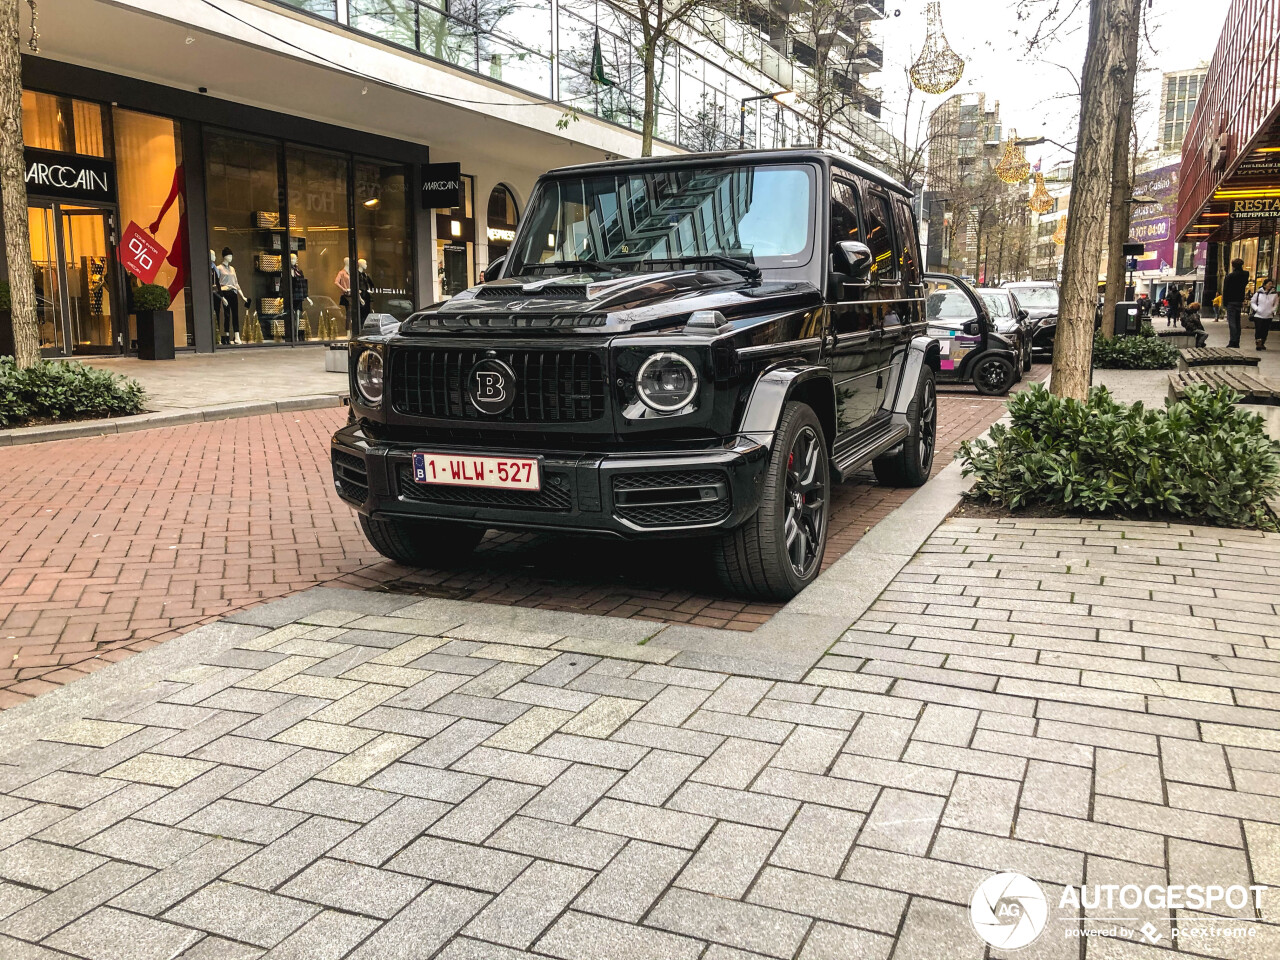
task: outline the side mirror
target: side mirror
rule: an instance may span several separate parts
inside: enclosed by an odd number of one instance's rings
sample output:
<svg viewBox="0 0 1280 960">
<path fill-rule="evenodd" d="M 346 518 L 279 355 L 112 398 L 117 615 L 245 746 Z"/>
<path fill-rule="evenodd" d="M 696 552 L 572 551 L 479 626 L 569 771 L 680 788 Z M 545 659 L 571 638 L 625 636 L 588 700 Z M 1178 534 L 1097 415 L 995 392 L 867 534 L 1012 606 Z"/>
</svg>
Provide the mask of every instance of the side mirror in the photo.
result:
<svg viewBox="0 0 1280 960">
<path fill-rule="evenodd" d="M 837 244 L 847 272 L 851 276 L 854 283 L 868 283 L 873 262 L 871 251 L 867 245 L 859 241 L 841 241 Z"/>
<path fill-rule="evenodd" d="M 1028 319 L 1029 315 L 1027 311 L 1023 309 L 1018 309 L 1018 319 L 1021 321 L 1025 321 Z"/>
<path fill-rule="evenodd" d="M 490 262 L 484 269 L 482 273 L 482 281 L 489 282 L 499 279 L 505 264 L 506 257 L 505 255 Z"/>
<path fill-rule="evenodd" d="M 981 332 L 981 326 L 980 321 L 975 319 L 966 323 L 963 328 L 963 334 L 970 336 L 978 336 Z"/>
</svg>

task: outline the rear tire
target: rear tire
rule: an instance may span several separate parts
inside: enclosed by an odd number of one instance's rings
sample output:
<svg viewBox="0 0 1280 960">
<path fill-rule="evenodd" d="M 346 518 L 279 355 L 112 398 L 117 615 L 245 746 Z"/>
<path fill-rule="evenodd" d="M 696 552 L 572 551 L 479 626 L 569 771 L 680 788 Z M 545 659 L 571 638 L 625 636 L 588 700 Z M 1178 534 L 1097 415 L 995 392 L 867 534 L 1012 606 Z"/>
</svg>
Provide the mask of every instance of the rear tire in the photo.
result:
<svg viewBox="0 0 1280 960">
<path fill-rule="evenodd" d="M 973 382 L 979 392 L 985 395 L 1003 395 L 1009 391 L 1016 379 L 1017 373 L 1015 365 L 1004 356 L 993 355 L 979 359 L 974 369 Z"/>
<path fill-rule="evenodd" d="M 933 462 L 936 444 L 936 422 L 937 410 L 935 376 L 932 368 L 925 366 L 917 382 L 916 393 L 907 411 L 908 424 L 911 432 L 895 453 L 876 458 L 872 465 L 877 481 L 883 485 L 905 487 L 917 487 L 923 485 L 929 478 Z"/>
<path fill-rule="evenodd" d="M 817 416 L 808 405 L 793 401 L 786 404 L 775 434 L 775 441 L 766 470 L 760 504 L 755 515 L 716 542 L 714 556 L 717 573 L 723 585 L 734 594 L 761 600 L 786 600 L 795 596 L 818 576 L 826 544 L 830 488 L 830 469 L 825 437 Z"/>
<path fill-rule="evenodd" d="M 417 567 L 446 565 L 472 552 L 484 537 L 485 529 L 456 523 L 411 519 L 383 520 L 358 514 L 360 525 L 370 544 L 383 556 L 405 566 Z"/>
</svg>

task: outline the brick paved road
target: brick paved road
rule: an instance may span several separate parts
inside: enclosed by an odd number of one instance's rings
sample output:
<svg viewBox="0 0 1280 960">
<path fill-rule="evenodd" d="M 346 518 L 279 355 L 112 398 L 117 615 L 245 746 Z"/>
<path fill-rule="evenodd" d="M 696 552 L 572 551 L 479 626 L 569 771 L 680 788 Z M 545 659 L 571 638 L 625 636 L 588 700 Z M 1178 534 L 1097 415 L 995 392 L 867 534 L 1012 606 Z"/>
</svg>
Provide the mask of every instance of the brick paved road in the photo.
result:
<svg viewBox="0 0 1280 960">
<path fill-rule="evenodd" d="M 354 605 L 384 604 L 382 616 L 332 610 L 274 618 L 271 606 L 239 616 L 275 626 L 228 625 L 233 648 L 172 665 L 167 682 L 129 683 L 118 703 L 63 691 L 49 698 L 95 711 L 57 728 L 35 720 L 43 740 L 0 758 L 0 957 L 46 957 L 34 944 L 95 960 L 213 957 L 505 960 L 538 955 L 566 960 L 799 958 L 803 960 L 974 960 L 990 955 L 970 929 L 967 905 L 976 885 L 996 870 L 1018 870 L 1042 883 L 1052 906 L 1047 931 L 1018 957 L 1156 960 L 1172 952 L 1126 940 L 1066 939 L 1067 925 L 1134 930 L 1149 922 L 1167 948 L 1173 932 L 1167 911 L 1058 908 L 1063 884 L 1280 884 L 1280 616 L 1280 536 L 1151 524 L 949 521 L 860 620 L 799 683 L 745 678 L 669 665 L 677 651 L 641 645 L 647 624 L 596 618 L 616 639 L 567 639 L 585 621 L 547 612 L 544 631 L 520 633 L 465 618 L 450 601 L 352 595 Z M 1180 954 L 1260 960 L 1280 956 L 1280 893 L 1267 892 L 1261 908 L 1179 912 L 1182 929 L 1252 928 L 1251 938 L 1182 940 Z"/>
<path fill-rule="evenodd" d="M 4 448 L 0 457 L 0 710 L 239 608 L 340 578 L 349 585 L 405 589 L 525 605 L 753 629 L 777 608 L 743 603 L 718 594 L 701 569 L 671 570 L 669 558 L 654 564 L 651 552 L 618 551 L 613 543 L 492 535 L 475 559 L 452 571 L 411 571 L 383 561 L 365 543 L 351 512 L 333 493 L 327 457 L 329 437 L 346 412 L 332 409 L 214 422 L 93 439 Z M 840 556 L 872 525 L 906 499 L 910 492 L 851 482 L 838 491 L 828 560 Z M 1002 402 L 977 397 L 971 391 L 941 400 L 941 468 L 959 441 L 983 431 L 1004 410 Z"/>
</svg>

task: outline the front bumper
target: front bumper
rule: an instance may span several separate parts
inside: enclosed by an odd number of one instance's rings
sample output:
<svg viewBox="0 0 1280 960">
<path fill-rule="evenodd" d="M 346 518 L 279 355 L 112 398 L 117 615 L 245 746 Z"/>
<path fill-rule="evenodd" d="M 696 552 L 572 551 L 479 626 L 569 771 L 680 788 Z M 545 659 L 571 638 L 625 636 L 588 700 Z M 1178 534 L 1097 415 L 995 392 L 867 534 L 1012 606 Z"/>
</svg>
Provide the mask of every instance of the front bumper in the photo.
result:
<svg viewBox="0 0 1280 960">
<path fill-rule="evenodd" d="M 492 528 L 516 530 L 562 530 L 636 538 L 733 530 L 758 509 L 769 449 L 741 438 L 720 447 L 687 452 L 663 451 L 611 453 L 478 448 L 447 444 L 415 444 L 374 439 L 357 423 L 344 426 L 332 437 L 331 456 L 337 493 L 360 512 L 381 519 L 410 518 L 453 521 Z M 440 453 L 539 456 L 543 488 L 537 492 L 420 484 L 412 480 L 412 454 L 426 450 Z"/>
</svg>

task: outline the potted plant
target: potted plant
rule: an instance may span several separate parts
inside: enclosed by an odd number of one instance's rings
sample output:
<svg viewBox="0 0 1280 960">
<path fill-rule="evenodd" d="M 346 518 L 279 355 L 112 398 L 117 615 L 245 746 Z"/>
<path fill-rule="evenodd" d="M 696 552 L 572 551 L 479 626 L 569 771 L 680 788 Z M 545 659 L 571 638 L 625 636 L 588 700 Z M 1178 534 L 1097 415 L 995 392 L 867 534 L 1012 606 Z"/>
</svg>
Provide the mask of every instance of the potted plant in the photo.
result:
<svg viewBox="0 0 1280 960">
<path fill-rule="evenodd" d="M 166 288 L 157 284 L 141 284 L 133 291 L 133 311 L 137 318 L 137 341 L 139 358 L 149 360 L 169 360 L 175 357 L 173 314 L 169 309 L 170 297 Z"/>
<path fill-rule="evenodd" d="M 10 289 L 8 281 L 0 281 L 0 357 L 15 355 L 15 343 L 12 325 L 11 300 Z"/>
</svg>

